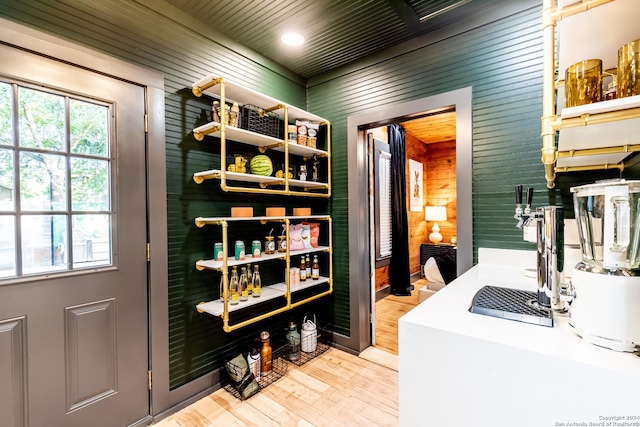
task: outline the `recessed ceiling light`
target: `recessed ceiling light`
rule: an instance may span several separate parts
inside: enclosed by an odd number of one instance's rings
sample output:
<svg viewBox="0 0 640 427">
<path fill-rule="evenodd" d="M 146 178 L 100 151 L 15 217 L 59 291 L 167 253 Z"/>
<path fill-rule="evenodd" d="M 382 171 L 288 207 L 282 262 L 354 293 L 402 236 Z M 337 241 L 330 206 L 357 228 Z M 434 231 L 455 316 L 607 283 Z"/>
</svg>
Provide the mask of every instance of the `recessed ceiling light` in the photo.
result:
<svg viewBox="0 0 640 427">
<path fill-rule="evenodd" d="M 304 43 L 305 39 L 304 38 L 301 34 L 294 32 L 286 32 L 288 33 L 284 33 L 281 37 L 281 41 L 285 44 L 289 46 L 300 46 Z"/>
</svg>

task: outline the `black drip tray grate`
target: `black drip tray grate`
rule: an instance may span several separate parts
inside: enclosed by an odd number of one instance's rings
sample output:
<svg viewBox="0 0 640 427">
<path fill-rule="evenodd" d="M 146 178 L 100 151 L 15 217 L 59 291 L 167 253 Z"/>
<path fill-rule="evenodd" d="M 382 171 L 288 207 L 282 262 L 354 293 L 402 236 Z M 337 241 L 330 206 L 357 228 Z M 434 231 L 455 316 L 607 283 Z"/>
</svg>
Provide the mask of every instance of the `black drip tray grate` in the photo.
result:
<svg viewBox="0 0 640 427">
<path fill-rule="evenodd" d="M 538 306 L 536 293 L 522 290 L 492 286 L 483 286 L 475 295 L 469 311 L 474 313 L 544 326 L 553 327 L 553 319 L 551 311 Z"/>
</svg>

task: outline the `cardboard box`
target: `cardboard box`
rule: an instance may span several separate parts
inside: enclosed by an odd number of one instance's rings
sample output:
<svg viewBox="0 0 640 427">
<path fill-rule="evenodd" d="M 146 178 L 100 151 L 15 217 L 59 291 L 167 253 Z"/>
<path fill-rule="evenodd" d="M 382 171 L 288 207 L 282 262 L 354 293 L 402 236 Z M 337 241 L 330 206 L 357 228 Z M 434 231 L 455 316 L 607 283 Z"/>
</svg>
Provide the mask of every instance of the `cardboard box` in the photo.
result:
<svg viewBox="0 0 640 427">
<path fill-rule="evenodd" d="M 286 211 L 285 207 L 267 207 L 266 210 L 266 216 L 273 217 L 282 217 L 286 216 Z"/>
<path fill-rule="evenodd" d="M 296 216 L 310 216 L 311 214 L 311 209 L 309 208 L 303 207 L 293 208 L 293 215 Z"/>
<path fill-rule="evenodd" d="M 252 217 L 253 215 L 253 208 L 251 207 L 232 207 L 231 210 L 231 217 Z"/>
</svg>

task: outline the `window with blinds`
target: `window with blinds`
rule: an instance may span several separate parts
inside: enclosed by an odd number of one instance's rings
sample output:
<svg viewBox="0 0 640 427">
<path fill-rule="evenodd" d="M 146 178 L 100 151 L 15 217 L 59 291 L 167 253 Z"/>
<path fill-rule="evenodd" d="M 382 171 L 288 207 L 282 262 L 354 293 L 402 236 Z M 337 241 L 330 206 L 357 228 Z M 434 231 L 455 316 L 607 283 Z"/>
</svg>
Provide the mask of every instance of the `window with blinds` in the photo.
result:
<svg viewBox="0 0 640 427">
<path fill-rule="evenodd" d="M 386 260 L 387 262 L 392 253 L 392 223 L 391 200 L 391 157 L 388 144 L 378 140 L 374 140 L 374 171 L 375 183 L 374 187 L 375 193 L 375 211 L 376 251 L 376 263 Z M 385 265 L 383 261 L 380 265 Z"/>
</svg>

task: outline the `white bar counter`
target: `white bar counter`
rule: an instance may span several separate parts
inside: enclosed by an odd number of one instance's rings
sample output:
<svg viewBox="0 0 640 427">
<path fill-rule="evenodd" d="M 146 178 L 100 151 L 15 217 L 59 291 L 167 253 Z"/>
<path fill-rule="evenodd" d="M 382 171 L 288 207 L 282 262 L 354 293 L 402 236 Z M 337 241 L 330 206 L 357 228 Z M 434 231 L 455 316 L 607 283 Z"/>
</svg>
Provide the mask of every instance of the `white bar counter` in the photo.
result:
<svg viewBox="0 0 640 427">
<path fill-rule="evenodd" d="M 584 341 L 574 333 L 566 317 L 554 317 L 554 328 L 486 316 L 469 312 L 473 296 L 482 286 L 489 285 L 536 291 L 536 279 L 525 273 L 525 268 L 535 268 L 535 252 L 488 249 L 480 249 L 477 265 L 399 319 L 399 401 L 401 426 L 453 427 L 466 426 L 529 426 L 533 427 L 584 426 L 640 426 L 640 357 L 636 354 L 622 353 L 599 347 Z"/>
</svg>

